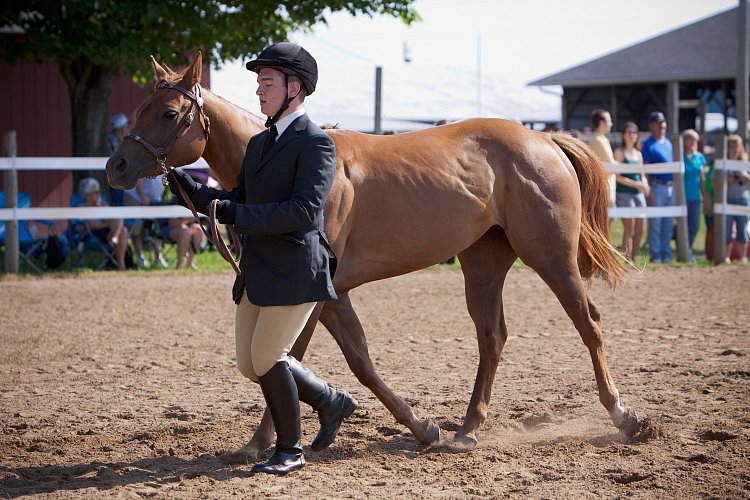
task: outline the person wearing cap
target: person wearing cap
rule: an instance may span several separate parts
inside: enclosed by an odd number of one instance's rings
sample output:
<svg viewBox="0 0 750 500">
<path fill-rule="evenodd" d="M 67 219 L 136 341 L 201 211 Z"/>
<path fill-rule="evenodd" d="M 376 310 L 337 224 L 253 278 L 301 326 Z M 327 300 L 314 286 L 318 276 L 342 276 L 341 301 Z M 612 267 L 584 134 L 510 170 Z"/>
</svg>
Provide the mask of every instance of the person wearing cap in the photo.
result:
<svg viewBox="0 0 750 500">
<path fill-rule="evenodd" d="M 648 120 L 650 135 L 642 144 L 642 154 L 644 164 L 670 163 L 674 161 L 672 144 L 666 136 L 667 124 L 664 114 L 656 110 L 649 115 Z M 672 262 L 671 242 L 673 235 L 674 221 L 672 217 L 657 217 L 648 219 L 647 237 L 650 255 L 650 262 L 658 264 Z M 662 207 L 675 205 L 675 198 L 673 178 L 673 173 L 653 173 L 647 175 L 650 188 L 650 195 L 648 199 L 651 206 Z"/>
<path fill-rule="evenodd" d="M 125 135 L 129 121 L 126 115 L 122 113 L 117 113 L 112 117 L 110 122 L 111 130 L 106 136 L 107 150 L 107 155 L 112 155 L 122 141 Z"/>
<path fill-rule="evenodd" d="M 198 210 L 205 214 L 211 201 L 218 198 L 217 217 L 222 224 L 232 224 L 245 241 L 238 275 L 233 290 L 233 297 L 236 304 L 235 331 L 237 365 L 241 373 L 259 384 L 273 420 L 277 436 L 275 451 L 269 461 L 253 466 L 252 472 L 284 474 L 303 467 L 305 462 L 301 441 L 299 400 L 307 403 L 317 412 L 321 427 L 311 446 L 312 451 L 321 451 L 332 443 L 342 422 L 357 409 L 356 399 L 320 379 L 288 354 L 318 302 L 337 299 L 332 283 L 335 258 L 325 237 L 323 210 L 331 188 L 335 171 L 335 146 L 332 139 L 310 120 L 305 111 L 304 100 L 315 91 L 318 76 L 317 61 L 303 48 L 290 42 L 281 42 L 267 48 L 245 66 L 257 74 L 257 94 L 268 130 L 251 137 L 235 188 L 229 192 L 208 187 L 173 169 L 168 176 L 171 190 L 177 192 L 175 183 L 179 182 Z"/>
</svg>

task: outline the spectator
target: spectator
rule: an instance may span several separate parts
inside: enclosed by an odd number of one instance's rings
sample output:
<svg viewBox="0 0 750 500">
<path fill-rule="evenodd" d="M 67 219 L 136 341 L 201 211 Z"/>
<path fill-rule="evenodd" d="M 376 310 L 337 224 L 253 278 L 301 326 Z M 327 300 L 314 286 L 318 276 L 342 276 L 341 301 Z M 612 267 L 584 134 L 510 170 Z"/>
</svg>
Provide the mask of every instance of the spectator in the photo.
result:
<svg viewBox="0 0 750 500">
<path fill-rule="evenodd" d="M 91 219 L 86 219 L 85 224 L 89 232 L 114 249 L 116 262 L 118 270 L 122 271 L 126 270 L 125 257 L 127 246 L 128 235 L 122 219 L 111 219 L 107 220 Z M 91 177 L 86 177 L 79 182 L 78 190 L 80 195 L 84 200 L 83 205 L 88 207 L 107 206 L 107 204 L 102 200 L 99 182 L 95 179 Z"/>
<path fill-rule="evenodd" d="M 126 115 L 122 113 L 118 113 L 113 116 L 110 122 L 111 130 L 106 136 L 107 148 L 107 153 L 111 156 L 123 140 L 129 124 L 129 121 Z"/>
<path fill-rule="evenodd" d="M 144 178 L 138 179 L 135 187 L 124 192 L 123 203 L 124 206 L 145 206 L 162 204 L 163 199 L 164 187 L 161 174 L 153 178 Z M 137 220 L 133 225 L 131 232 L 131 239 L 137 258 L 137 266 L 142 268 L 149 265 L 148 260 L 144 257 L 143 252 L 144 220 Z M 161 267 L 166 268 L 167 264 L 163 256 L 161 245 L 157 242 L 153 242 L 153 248 L 155 260 Z"/>
<path fill-rule="evenodd" d="M 695 263 L 695 258 L 693 252 L 693 245 L 700 226 L 701 204 L 701 187 L 705 182 L 703 177 L 706 160 L 703 154 L 697 151 L 699 139 L 699 135 L 694 129 L 687 129 L 682 133 L 684 153 L 683 151 L 683 159 L 685 170 L 684 176 L 685 194 L 687 207 L 689 260 Z"/>
<path fill-rule="evenodd" d="M 650 193 L 648 182 L 638 173 L 632 174 L 616 174 L 616 206 L 621 207 L 646 207 L 646 198 Z M 641 152 L 637 149 L 639 137 L 639 131 L 637 125 L 632 122 L 626 122 L 622 132 L 622 146 L 617 148 L 614 152 L 614 159 L 619 163 L 641 165 L 643 161 Z M 641 244 L 643 232 L 644 218 L 623 218 L 623 240 L 622 245 L 624 254 L 630 261 L 634 261 Z"/>
<path fill-rule="evenodd" d="M 671 142 L 666 138 L 667 124 L 666 119 L 663 113 L 656 111 L 650 114 L 648 118 L 650 135 L 643 143 L 642 152 L 644 164 L 651 165 L 661 163 L 669 163 L 673 161 L 673 151 Z M 651 262 L 656 264 L 661 263 L 670 263 L 672 259 L 671 241 L 672 239 L 674 222 L 672 217 L 664 217 L 662 218 L 650 218 L 648 224 L 648 242 Z M 651 206 L 661 207 L 674 205 L 673 173 L 655 173 L 648 175 L 648 182 L 651 189 L 648 201 Z"/>
<path fill-rule="evenodd" d="M 169 236 L 177 245 L 177 261 L 174 269 L 181 269 L 187 257 L 186 268 L 197 269 L 194 263 L 194 257 L 200 250 L 203 245 L 204 235 L 200 226 L 192 216 L 184 218 L 169 218 L 167 226 Z"/>
<path fill-rule="evenodd" d="M 714 247 L 714 215 L 713 211 L 714 199 L 714 191 L 713 180 L 715 160 L 707 161 L 707 165 L 704 165 L 701 177 L 701 188 L 703 203 L 704 220 L 706 225 L 705 246 L 706 258 L 711 262 L 714 257 L 713 251 Z"/>
<path fill-rule="evenodd" d="M 725 263 L 731 263 L 732 237 L 732 225 L 736 222 L 736 237 L 742 264 L 748 264 L 747 251 L 747 228 L 748 216 L 726 215 L 726 237 L 727 245 Z M 750 205 L 750 191 L 747 186 L 750 181 L 750 174 L 746 171 L 727 171 L 727 203 L 730 204 L 746 206 Z M 726 159 L 748 161 L 748 156 L 744 148 L 741 136 L 734 134 L 727 137 L 727 144 Z"/>
<path fill-rule="evenodd" d="M 596 155 L 604 164 L 611 163 L 615 163 L 615 160 L 610 142 L 606 135 L 612 130 L 612 124 L 610 113 L 602 109 L 595 109 L 591 115 L 591 121 L 593 129 L 593 137 L 589 144 L 592 150 Z M 615 199 L 616 178 L 615 174 L 608 174 L 609 188 L 609 206 L 614 208 L 616 204 Z"/>
</svg>

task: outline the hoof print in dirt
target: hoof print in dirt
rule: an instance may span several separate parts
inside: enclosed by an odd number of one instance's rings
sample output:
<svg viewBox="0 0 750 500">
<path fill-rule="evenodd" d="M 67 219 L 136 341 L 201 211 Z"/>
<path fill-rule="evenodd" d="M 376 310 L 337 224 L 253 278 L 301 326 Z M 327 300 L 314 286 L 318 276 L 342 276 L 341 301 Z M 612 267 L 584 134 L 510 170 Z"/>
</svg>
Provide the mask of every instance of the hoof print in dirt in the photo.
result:
<svg viewBox="0 0 750 500">
<path fill-rule="evenodd" d="M 707 430 L 698 432 L 697 437 L 702 441 L 725 441 L 735 439 L 739 436 L 738 435 L 723 431 Z"/>
<path fill-rule="evenodd" d="M 401 430 L 390 427 L 382 426 L 376 428 L 377 432 L 385 436 L 391 436 L 401 434 L 402 432 Z"/>
</svg>

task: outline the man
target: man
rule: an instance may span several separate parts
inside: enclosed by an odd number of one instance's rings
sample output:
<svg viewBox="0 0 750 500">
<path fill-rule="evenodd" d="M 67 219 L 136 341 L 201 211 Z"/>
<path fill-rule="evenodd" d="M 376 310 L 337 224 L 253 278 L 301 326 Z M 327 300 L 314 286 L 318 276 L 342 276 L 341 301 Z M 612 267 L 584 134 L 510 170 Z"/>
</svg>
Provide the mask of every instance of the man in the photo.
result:
<svg viewBox="0 0 750 500">
<path fill-rule="evenodd" d="M 613 125 L 610 113 L 602 109 L 595 109 L 591 115 L 591 120 L 593 132 L 593 136 L 589 145 L 598 158 L 606 165 L 608 163 L 615 163 L 613 152 L 610 142 L 606 134 L 610 133 Z M 613 209 L 616 205 L 615 200 L 616 175 L 611 172 L 608 176 L 609 200 L 609 207 Z M 614 220 L 610 218 L 610 221 Z"/>
<path fill-rule="evenodd" d="M 111 132 L 106 135 L 107 152 L 110 156 L 115 151 L 122 141 L 125 135 L 129 121 L 126 115 L 122 113 L 117 113 L 110 120 Z"/>
<path fill-rule="evenodd" d="M 642 152 L 644 164 L 670 163 L 674 161 L 672 143 L 666 138 L 667 124 L 666 119 L 663 113 L 656 111 L 650 114 L 648 120 L 650 135 L 644 142 L 642 146 Z M 650 218 L 648 222 L 648 241 L 651 263 L 670 263 L 672 259 L 671 241 L 673 236 L 674 219 L 669 217 Z M 655 173 L 647 175 L 651 191 L 648 201 L 650 205 L 659 207 L 675 205 L 675 197 L 672 173 Z"/>
<path fill-rule="evenodd" d="M 237 277 L 232 295 L 236 303 L 235 333 L 238 368 L 243 375 L 259 383 L 276 429 L 276 449 L 269 461 L 253 466 L 252 472 L 284 474 L 303 467 L 305 462 L 301 443 L 299 400 L 309 403 L 318 414 L 321 428 L 311 447 L 316 452 L 332 444 L 342 422 L 357 408 L 357 402 L 349 394 L 323 382 L 288 354 L 311 314 L 317 302 L 336 299 L 329 269 L 330 248 L 324 234 L 323 210 L 332 185 L 335 171 L 335 147 L 332 139 L 307 117 L 304 106 L 305 97 L 314 92 L 318 75 L 316 60 L 304 49 L 294 43 L 282 42 L 265 49 L 256 59 L 247 63 L 247 69 L 258 73 L 256 93 L 269 130 L 251 137 L 236 186 L 230 193 L 196 183 L 188 174 L 173 170 L 169 174 L 170 186 L 179 181 L 198 210 L 206 214 L 211 199 L 218 199 L 217 216 L 219 222 L 233 225 L 244 238 L 244 250 L 240 263 L 241 275 Z"/>
</svg>

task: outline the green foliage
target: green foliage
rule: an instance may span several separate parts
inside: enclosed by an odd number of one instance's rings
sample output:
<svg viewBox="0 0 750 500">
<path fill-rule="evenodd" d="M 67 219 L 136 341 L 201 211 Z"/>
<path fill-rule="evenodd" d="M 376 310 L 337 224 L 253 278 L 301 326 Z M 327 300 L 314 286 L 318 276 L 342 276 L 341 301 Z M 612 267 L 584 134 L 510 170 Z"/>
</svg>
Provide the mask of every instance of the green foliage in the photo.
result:
<svg viewBox="0 0 750 500">
<path fill-rule="evenodd" d="M 344 11 L 354 15 L 374 16 L 379 14 L 396 16 L 408 24 L 419 19 L 411 5 L 414 0 L 302 0 L 281 2 L 266 0 L 237 1 L 193 0 L 162 0 L 158 2 L 145 2 L 138 0 L 9 0 L 0 5 L 0 26 L 21 28 L 25 33 L 24 37 L 0 36 L 0 59 L 11 62 L 21 58 L 56 61 L 60 66 L 81 63 L 114 68 L 116 72 L 137 75 L 150 75 L 148 55 L 154 55 L 159 61 L 172 65 L 185 65 L 186 55 L 202 49 L 205 57 L 215 64 L 240 57 L 251 57 L 273 42 L 284 40 L 292 30 L 310 30 L 315 23 L 326 21 L 326 16 L 333 12 Z"/>
</svg>

